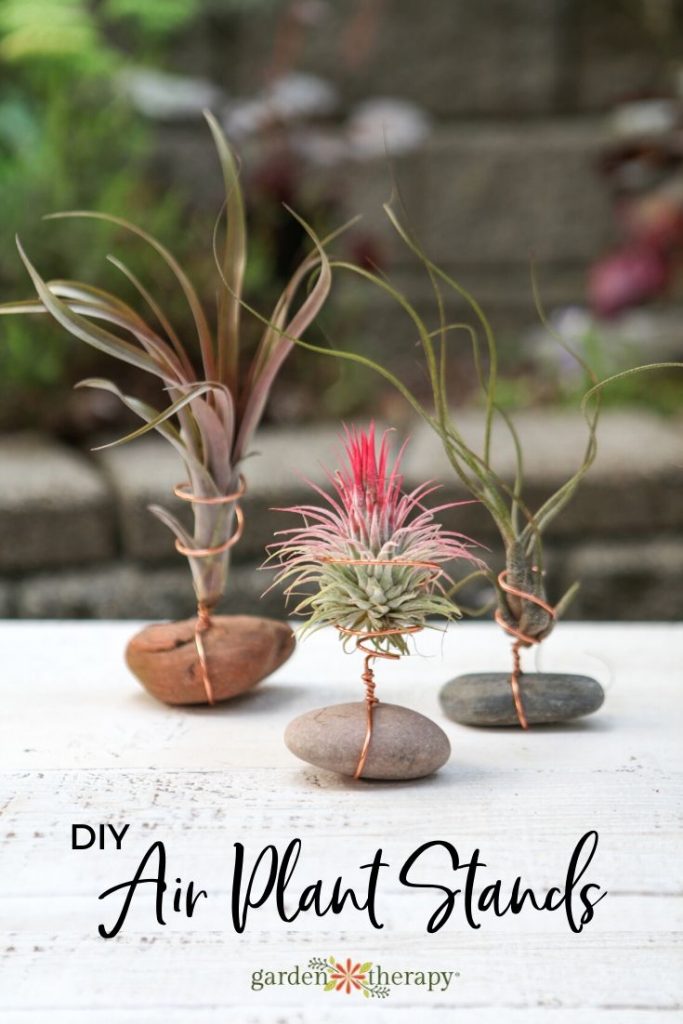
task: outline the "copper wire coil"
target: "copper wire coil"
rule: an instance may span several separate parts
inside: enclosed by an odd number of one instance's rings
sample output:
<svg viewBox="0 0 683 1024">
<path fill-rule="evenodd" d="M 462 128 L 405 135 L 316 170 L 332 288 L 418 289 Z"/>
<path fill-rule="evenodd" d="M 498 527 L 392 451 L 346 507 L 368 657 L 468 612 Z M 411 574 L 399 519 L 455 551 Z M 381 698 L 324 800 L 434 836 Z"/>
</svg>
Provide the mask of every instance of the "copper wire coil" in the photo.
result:
<svg viewBox="0 0 683 1024">
<path fill-rule="evenodd" d="M 238 525 L 231 537 L 221 545 L 201 548 L 188 548 L 176 537 L 175 546 L 177 551 L 189 558 L 201 558 L 214 556 L 224 553 L 236 544 L 243 534 L 245 518 L 239 502 L 246 492 L 246 481 L 240 473 L 238 490 L 231 494 L 212 497 L 205 497 L 193 494 L 189 489 L 189 483 L 185 482 L 176 485 L 172 491 L 177 497 L 190 503 L 211 506 L 235 504 L 235 517 Z M 208 605 L 200 601 L 197 607 L 197 618 L 194 635 L 196 648 L 200 666 L 200 672 L 208 703 L 212 706 L 215 702 L 213 687 L 210 678 L 203 636 L 212 626 L 211 609 Z"/>
<path fill-rule="evenodd" d="M 215 704 L 213 689 L 208 670 L 208 665 L 203 640 L 202 634 L 211 628 L 212 623 L 210 609 L 203 603 L 199 601 L 197 611 L 197 621 L 195 627 L 195 643 L 200 665 L 200 672 L 203 684 L 209 705 Z"/>
<path fill-rule="evenodd" d="M 186 482 L 179 483 L 173 488 L 173 492 L 176 497 L 194 504 L 211 505 L 216 505 L 225 504 L 240 500 L 246 492 L 246 481 L 240 473 L 239 480 L 238 490 L 232 494 L 209 497 L 198 496 L 189 491 L 190 484 Z"/>
<path fill-rule="evenodd" d="M 376 687 L 373 670 L 371 666 L 372 659 L 380 658 L 390 660 L 398 660 L 401 655 L 393 652 L 365 648 L 364 643 L 370 640 L 399 635 L 412 634 L 419 632 L 424 627 L 418 626 L 400 627 L 369 631 L 355 630 L 351 628 L 337 625 L 337 630 L 344 635 L 356 637 L 356 648 L 364 653 L 364 670 L 361 677 L 365 685 L 366 719 L 366 730 L 363 744 L 356 769 L 353 777 L 356 781 L 361 777 L 368 755 L 373 729 L 373 713 L 375 705 L 380 702 L 375 692 Z"/>
<path fill-rule="evenodd" d="M 187 557 L 208 557 L 223 553 L 228 550 L 239 541 L 243 533 L 244 525 L 244 514 L 238 502 L 246 492 L 246 483 L 244 477 L 240 474 L 238 490 L 232 494 L 209 497 L 195 495 L 188 490 L 190 485 L 186 482 L 178 484 L 174 487 L 173 492 L 177 497 L 194 504 L 213 506 L 235 503 L 235 515 L 237 522 L 237 527 L 233 535 L 223 544 L 210 547 L 198 548 L 188 548 L 177 538 L 175 542 L 176 550 Z"/>
<path fill-rule="evenodd" d="M 534 646 L 541 642 L 538 638 L 529 636 L 519 629 L 506 622 L 499 609 L 495 610 L 494 619 L 499 626 L 515 639 L 512 645 L 513 668 L 511 673 L 510 682 L 515 709 L 520 726 L 525 730 L 529 727 L 524 708 L 520 686 L 520 677 L 523 673 L 521 667 L 521 648 Z M 539 597 L 513 586 L 507 582 L 507 570 L 503 569 L 498 576 L 498 584 L 503 591 L 528 601 L 545 610 L 552 619 L 556 619 L 556 611 L 552 606 Z"/>
<path fill-rule="evenodd" d="M 364 653 L 364 670 L 361 677 L 365 685 L 366 719 L 366 731 L 359 759 L 353 778 L 357 780 L 361 777 L 368 755 L 373 729 L 373 709 L 379 702 L 375 692 L 376 685 L 371 664 L 374 659 L 379 658 L 390 660 L 398 660 L 401 655 L 391 651 L 382 651 L 364 646 L 367 641 L 393 636 L 417 633 L 422 630 L 422 626 L 393 627 L 382 630 L 359 630 L 337 625 L 337 630 L 343 635 L 356 637 L 356 649 Z M 437 563 L 405 559 L 374 559 L 328 558 L 324 560 L 327 564 L 365 565 L 400 565 L 433 570 L 432 580 L 425 581 L 424 585 L 435 581 L 444 571 Z"/>
<path fill-rule="evenodd" d="M 221 554 L 228 550 L 238 542 L 243 534 L 244 524 L 244 515 L 240 505 L 235 505 L 235 515 L 237 522 L 237 528 L 231 537 L 223 544 L 210 547 L 198 548 L 189 548 L 182 544 L 180 540 L 176 537 L 175 544 L 176 550 L 180 553 L 188 557 L 197 557 L 202 558 Z"/>
</svg>

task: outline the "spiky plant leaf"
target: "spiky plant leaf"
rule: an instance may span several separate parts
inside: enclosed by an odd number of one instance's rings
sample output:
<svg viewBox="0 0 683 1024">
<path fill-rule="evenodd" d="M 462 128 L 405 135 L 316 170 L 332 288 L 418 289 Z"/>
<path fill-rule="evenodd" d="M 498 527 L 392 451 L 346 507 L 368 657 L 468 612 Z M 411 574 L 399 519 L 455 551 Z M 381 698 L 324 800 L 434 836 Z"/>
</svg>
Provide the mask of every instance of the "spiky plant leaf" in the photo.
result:
<svg viewBox="0 0 683 1024">
<path fill-rule="evenodd" d="M 302 596 L 294 611 L 307 617 L 306 631 L 332 625 L 363 633 L 422 628 L 431 617 L 455 618 L 460 612 L 447 593 L 447 585 L 453 582 L 442 567 L 455 559 L 480 564 L 472 552 L 472 542 L 456 532 L 444 530 L 423 502 L 436 488 L 426 484 L 404 494 L 400 465 L 403 449 L 391 465 L 386 432 L 377 448 L 373 424 L 367 432 L 346 431 L 345 447 L 347 464 L 330 477 L 334 492 L 331 496 L 313 485 L 316 492 L 327 501 L 325 505 L 300 505 L 287 510 L 303 518 L 303 525 L 277 533 L 285 538 L 271 546 L 268 562 L 278 567 L 275 583 L 283 586 L 287 597 Z M 408 651 L 405 638 L 399 632 L 370 640 L 378 650 Z"/>
<path fill-rule="evenodd" d="M 402 309 L 415 327 L 423 351 L 432 389 L 433 409 L 422 403 L 397 375 L 380 363 L 360 353 L 299 340 L 298 344 L 315 353 L 354 362 L 377 372 L 394 387 L 437 435 L 452 469 L 470 493 L 488 510 L 500 534 L 506 557 L 507 583 L 545 603 L 542 533 L 568 503 L 596 457 L 601 388 L 588 364 L 557 334 L 555 339 L 579 362 L 593 386 L 581 407 L 587 424 L 587 444 L 575 473 L 534 513 L 525 502 L 523 452 L 511 418 L 496 401 L 497 371 L 497 348 L 491 325 L 477 300 L 453 278 L 434 263 L 404 227 L 391 204 L 383 207 L 397 233 L 419 260 L 430 278 L 439 317 L 439 328 L 433 332 L 403 293 L 378 273 L 337 259 L 331 262 L 332 270 L 343 271 L 364 279 L 392 298 Z M 458 429 L 457 418 L 448 402 L 446 365 L 449 346 L 454 331 L 465 331 L 472 346 L 475 369 L 485 408 L 484 429 L 481 445 L 475 448 L 466 442 Z M 489 570 L 488 577 L 496 589 L 499 611 L 506 624 L 538 642 L 550 633 L 560 611 L 564 609 L 575 588 L 571 589 L 557 604 L 554 618 L 535 601 L 509 594 L 499 586 L 497 577 Z M 511 434 L 517 465 L 514 482 L 504 481 L 496 471 L 492 445 L 492 429 L 497 417 Z M 468 324 L 449 324 L 445 321 L 442 288 L 456 292 L 466 302 L 484 334 L 488 367 L 485 371 L 477 330 Z M 538 313 L 546 327 L 551 330 L 540 302 L 534 277 L 532 283 Z"/>
<path fill-rule="evenodd" d="M 323 243 L 307 228 L 314 247 L 295 271 L 275 309 L 273 320 L 263 317 L 263 336 L 250 364 L 240 373 L 240 312 L 246 307 L 241 295 L 246 249 L 244 206 L 235 159 L 214 117 L 207 115 L 223 173 L 225 187 L 226 237 L 221 259 L 217 259 L 219 303 L 217 322 L 213 331 L 192 281 L 169 250 L 144 230 L 124 219 L 92 211 L 67 211 L 50 217 L 103 219 L 120 226 L 152 249 L 160 258 L 187 301 L 196 328 L 198 355 L 182 342 L 169 317 L 144 284 L 116 256 L 107 257 L 133 285 L 154 317 L 150 320 L 115 295 L 91 285 L 69 280 L 44 281 L 17 239 L 18 250 L 37 292 L 37 299 L 0 305 L 0 314 L 49 314 L 74 337 L 159 379 L 169 394 L 169 406 L 159 411 L 101 379 L 84 381 L 82 385 L 107 390 L 114 394 L 143 421 L 143 426 L 117 443 L 124 443 L 155 429 L 180 455 L 186 468 L 190 494 L 200 500 L 192 502 L 193 529 L 190 534 L 171 512 L 155 507 L 152 511 L 169 527 L 184 547 L 200 550 L 226 547 L 234 528 L 234 503 L 219 501 L 239 491 L 240 468 L 262 416 L 273 383 L 286 356 L 317 315 L 329 294 L 331 275 Z M 228 549 L 207 555 L 188 555 L 198 602 L 210 608 L 218 601 L 225 587 L 229 558 Z M 300 306 L 292 315 L 291 310 L 300 289 L 304 295 Z"/>
</svg>

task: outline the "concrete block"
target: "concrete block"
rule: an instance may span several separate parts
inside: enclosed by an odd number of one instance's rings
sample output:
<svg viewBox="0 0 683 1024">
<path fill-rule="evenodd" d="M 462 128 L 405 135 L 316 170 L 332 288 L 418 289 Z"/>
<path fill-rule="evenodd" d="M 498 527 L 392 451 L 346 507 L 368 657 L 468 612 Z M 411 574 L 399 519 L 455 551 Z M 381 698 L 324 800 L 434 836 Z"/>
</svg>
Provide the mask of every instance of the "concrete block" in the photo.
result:
<svg viewBox="0 0 683 1024">
<path fill-rule="evenodd" d="M 14 614 L 14 587 L 12 582 L 8 580 L 0 580 L 0 618 L 8 618 Z"/>
<path fill-rule="evenodd" d="M 580 580 L 581 586 L 568 614 L 569 618 L 579 618 L 591 620 L 681 621 L 683 617 L 683 541 L 680 536 L 664 536 L 654 539 L 629 538 L 617 541 L 608 540 L 583 544 L 568 553 L 564 567 L 567 581 Z"/>
<path fill-rule="evenodd" d="M 105 481 L 94 465 L 83 455 L 55 441 L 31 434 L 3 436 L 0 440 L 0 567 L 3 571 L 23 570 L 106 559 L 115 553 L 114 518 L 110 494 Z"/>
<path fill-rule="evenodd" d="M 146 561 L 172 558 L 174 551 L 174 536 L 148 509 L 149 504 L 158 504 L 167 508 L 183 522 L 190 525 L 192 517 L 188 504 L 173 496 L 173 487 L 184 480 L 186 475 L 182 462 L 172 447 L 160 437 L 147 437 L 118 448 L 105 449 L 96 455 L 113 493 L 121 545 L 125 556 Z"/>
<path fill-rule="evenodd" d="M 468 122 L 439 127 L 420 151 L 392 160 L 409 219 L 430 258 L 452 268 L 488 265 L 497 270 L 501 287 L 505 290 L 505 266 L 522 266 L 526 272 L 524 297 L 529 296 L 528 269 L 531 252 L 537 262 L 584 266 L 600 252 L 612 235 L 613 223 L 610 197 L 596 170 L 597 155 L 608 139 L 608 128 L 601 118 L 568 118 L 526 122 Z M 417 260 L 391 227 L 381 208 L 391 193 L 391 173 L 385 159 L 350 166 L 345 181 L 347 214 L 363 213 L 363 229 L 374 232 L 396 264 L 410 264 L 421 277 Z"/>
<path fill-rule="evenodd" d="M 17 582 L 17 613 L 21 618 L 110 619 L 176 619 L 193 616 L 196 605 L 189 572 L 183 564 L 150 568 L 132 563 L 110 564 L 84 570 L 35 574 Z M 284 602 L 280 593 L 274 591 L 261 601 L 261 595 L 272 580 L 253 566 L 234 567 L 231 572 L 227 592 L 218 611 L 228 614 L 259 614 L 285 618 Z"/>
<path fill-rule="evenodd" d="M 598 429 L 598 457 L 571 501 L 548 529 L 548 537 L 557 538 L 580 535 L 602 535 L 608 537 L 636 532 L 645 533 L 683 528 L 683 474 L 680 467 L 681 425 L 676 421 L 668 421 L 644 411 L 607 411 L 603 415 Z M 513 416 L 525 455 L 525 499 L 533 512 L 579 467 L 586 442 L 586 426 L 579 411 L 528 410 Z M 426 478 L 443 482 L 447 500 L 462 500 L 470 497 L 449 464 L 436 436 L 425 423 L 416 425 L 405 463 L 406 481 L 412 484 Z M 489 515 L 479 503 L 455 509 L 443 516 L 447 524 L 487 543 L 500 544 Z M 503 426 L 499 424 L 493 434 L 492 466 L 501 478 L 511 483 L 514 472 L 514 447 Z M 454 418 L 465 440 L 481 454 L 483 416 L 477 411 L 465 411 Z"/>
<path fill-rule="evenodd" d="M 296 525 L 296 518 L 275 510 L 312 499 L 313 494 L 307 480 L 324 487 L 328 482 L 323 467 L 335 468 L 342 446 L 340 441 L 341 427 L 316 425 L 308 428 L 264 428 L 258 432 L 253 447 L 255 454 L 244 461 L 244 472 L 248 482 L 248 491 L 243 504 L 246 524 L 243 538 L 234 550 L 235 561 L 252 560 L 260 561 L 266 557 L 266 546 L 273 542 L 276 531 Z"/>
<path fill-rule="evenodd" d="M 429 175 L 422 185 L 429 199 L 422 233 L 432 259 L 464 263 L 521 263 L 528 266 L 530 252 L 539 263 L 555 261 L 584 263 L 595 258 L 611 235 L 612 219 L 610 199 L 596 172 L 595 159 L 606 138 L 606 128 L 602 121 L 564 119 L 539 123 L 493 124 L 467 128 L 455 126 L 438 133 L 429 143 Z"/>
<path fill-rule="evenodd" d="M 558 78 L 559 36 L 564 26 L 562 0 L 489 0 L 485 5 L 466 0 L 432 0 L 417 16 L 413 0 L 396 0 L 378 7 L 376 33 L 368 39 L 372 25 L 363 26 L 361 44 L 369 43 L 367 60 L 358 59 L 358 46 L 352 37 L 354 5 L 326 4 L 321 17 L 306 35 L 306 47 L 297 62 L 297 69 L 329 77 L 331 67 L 345 105 L 374 94 L 397 96 L 417 102 L 439 116 L 509 113 L 540 113 L 554 107 Z M 222 14 L 220 3 L 214 3 L 211 16 L 213 69 L 228 92 L 245 95 L 262 85 L 263 67 L 268 65 L 280 16 L 285 6 L 281 2 L 237 20 L 233 11 Z"/>
<path fill-rule="evenodd" d="M 339 454 L 341 428 L 317 425 L 313 428 L 280 429 L 267 427 L 258 432 L 253 445 L 253 453 L 243 462 L 248 488 L 243 504 L 246 523 L 243 538 L 234 550 L 233 557 L 236 562 L 259 560 L 265 557 L 265 546 L 273 541 L 273 532 L 291 524 L 286 516 L 272 511 L 273 506 L 286 506 L 311 496 L 306 478 L 322 485 L 326 480 L 322 465 L 335 466 Z M 185 478 L 182 463 L 174 451 L 160 438 L 149 438 L 119 449 L 111 449 L 99 453 L 100 462 L 114 493 L 123 550 L 127 558 L 150 562 L 176 558 L 171 532 L 148 511 L 148 504 L 155 503 L 165 506 L 190 527 L 192 518 L 188 504 L 174 497 L 173 486 Z"/>
<path fill-rule="evenodd" d="M 572 5 L 572 33 L 564 62 L 571 60 L 572 65 L 566 74 L 566 103 L 576 109 L 608 109 L 626 98 L 667 93 L 671 87 L 670 52 L 680 47 L 683 25 L 680 14 L 680 6 L 675 3 L 660 5 L 629 0 L 625 2 L 596 4 L 593 0 L 577 0 Z"/>
</svg>

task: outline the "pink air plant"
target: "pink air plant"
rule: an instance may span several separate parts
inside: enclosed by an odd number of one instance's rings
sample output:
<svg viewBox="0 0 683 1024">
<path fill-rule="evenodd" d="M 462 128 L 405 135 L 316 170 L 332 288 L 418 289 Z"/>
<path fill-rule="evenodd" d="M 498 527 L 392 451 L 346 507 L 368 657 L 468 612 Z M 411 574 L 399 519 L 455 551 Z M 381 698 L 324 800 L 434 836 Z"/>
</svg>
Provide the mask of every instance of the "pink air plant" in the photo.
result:
<svg viewBox="0 0 683 1024">
<path fill-rule="evenodd" d="M 52 216 L 110 221 L 145 243 L 173 275 L 176 288 L 185 298 L 195 326 L 196 340 L 178 330 L 148 290 L 118 258 L 108 257 L 138 292 L 150 314 L 146 317 L 116 295 L 86 283 L 63 280 L 44 281 L 17 239 L 18 249 L 37 293 L 31 300 L 0 304 L 0 314 L 50 314 L 69 334 L 159 380 L 171 403 L 160 411 L 133 395 L 123 394 L 115 383 L 105 379 L 88 379 L 80 384 L 115 394 L 144 424 L 114 444 L 121 444 L 155 429 L 177 452 L 185 465 L 187 481 L 173 493 L 192 507 L 194 524 L 190 531 L 170 510 L 154 505 L 150 510 L 175 534 L 177 550 L 188 558 L 200 613 L 206 614 L 218 603 L 226 588 L 231 548 L 241 535 L 239 500 L 244 490 L 241 470 L 276 378 L 288 354 L 322 308 L 331 288 L 331 270 L 323 246 L 302 221 L 298 221 L 314 243 L 284 288 L 268 320 L 246 305 L 242 295 L 247 256 L 247 226 L 237 161 L 216 119 L 207 111 L 206 118 L 216 146 L 225 186 L 223 243 L 217 223 L 213 241 L 217 278 L 217 311 L 214 325 L 189 277 L 164 245 L 125 219 L 91 211 L 72 211 Z M 261 339 L 249 362 L 245 359 L 242 340 L 242 320 L 245 307 L 264 325 Z"/>
<path fill-rule="evenodd" d="M 410 630 L 423 627 L 430 616 L 453 618 L 461 614 L 447 593 L 453 581 L 442 566 L 457 559 L 481 565 L 470 549 L 475 545 L 460 533 L 444 529 L 434 518 L 435 513 L 454 506 L 455 502 L 429 509 L 423 503 L 439 486 L 428 482 L 405 494 L 400 466 L 405 444 L 392 464 L 386 431 L 377 446 L 374 424 L 366 432 L 347 428 L 345 436 L 346 465 L 329 477 L 335 492 L 332 496 L 311 484 L 328 505 L 301 505 L 285 510 L 302 517 L 304 524 L 278 533 L 285 538 L 271 546 L 269 561 L 275 562 L 279 571 L 275 583 L 284 584 L 286 596 L 303 595 L 295 613 L 308 615 L 307 630 L 334 625 L 370 633 L 386 630 Z M 395 648 L 406 654 L 406 641 L 399 633 L 374 640 L 377 649 Z"/>
</svg>

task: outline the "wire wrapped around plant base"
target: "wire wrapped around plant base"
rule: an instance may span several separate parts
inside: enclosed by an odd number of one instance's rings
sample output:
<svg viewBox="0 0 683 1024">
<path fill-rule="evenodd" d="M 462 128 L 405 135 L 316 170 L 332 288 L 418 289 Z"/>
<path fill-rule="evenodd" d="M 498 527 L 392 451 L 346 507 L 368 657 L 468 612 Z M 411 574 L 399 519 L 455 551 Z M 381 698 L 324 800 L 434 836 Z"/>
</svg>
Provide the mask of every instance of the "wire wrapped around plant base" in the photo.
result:
<svg viewBox="0 0 683 1024">
<path fill-rule="evenodd" d="M 537 645 L 541 641 L 536 637 L 527 635 L 506 621 L 501 614 L 500 610 L 496 609 L 494 615 L 496 623 L 505 631 L 515 638 L 512 645 L 513 666 L 510 681 L 515 709 L 520 726 L 526 730 L 529 726 L 524 707 L 520 686 L 520 678 L 522 674 L 520 649 Z M 556 614 L 554 608 L 537 596 L 514 587 L 507 583 L 507 570 L 502 570 L 498 576 L 498 584 L 505 592 L 531 602 L 539 606 L 554 620 Z"/>
<path fill-rule="evenodd" d="M 373 715 L 374 707 L 380 702 L 375 692 L 376 688 L 374 674 L 371 663 L 376 658 L 398 660 L 402 655 L 390 651 L 370 650 L 363 646 L 364 641 L 380 639 L 392 635 L 401 634 L 412 634 L 421 631 L 423 627 L 415 626 L 402 629 L 386 630 L 367 632 L 356 631 L 342 626 L 337 626 L 338 631 L 346 636 L 356 637 L 356 648 L 364 653 L 364 669 L 361 678 L 365 686 L 365 701 L 367 710 L 366 729 L 365 736 L 356 769 L 353 776 L 357 780 L 362 776 L 369 750 L 372 737 L 374 716 Z"/>
<path fill-rule="evenodd" d="M 244 515 L 239 502 L 246 492 L 246 482 L 240 473 L 238 490 L 232 494 L 213 497 L 207 497 L 193 494 L 189 489 L 189 485 L 186 481 L 174 487 L 174 493 L 178 498 L 192 503 L 212 506 L 233 504 L 237 526 L 235 532 L 223 544 L 204 548 L 188 547 L 182 544 L 178 537 L 175 541 L 176 550 L 190 559 L 203 558 L 225 553 L 240 540 L 244 527 Z M 209 705 L 215 704 L 214 690 L 210 679 L 203 636 L 212 626 L 211 612 L 213 608 L 204 602 L 198 600 L 197 613 L 197 622 L 195 628 L 195 644 L 201 668 L 202 681 Z"/>
<path fill-rule="evenodd" d="M 227 586 L 230 552 L 242 534 L 243 516 L 239 501 L 245 491 L 240 469 L 250 449 L 275 379 L 298 337 L 311 325 L 329 295 L 332 274 L 324 247 L 335 235 L 321 242 L 310 228 L 294 214 L 312 244 L 284 288 L 264 326 L 260 341 L 249 362 L 242 352 L 243 289 L 247 252 L 246 218 L 237 162 L 216 119 L 208 111 L 206 117 L 217 151 L 225 189 L 225 204 L 213 233 L 212 244 L 217 276 L 217 314 L 213 325 L 189 276 L 161 242 L 125 219 L 91 211 L 70 211 L 50 216 L 108 221 L 141 241 L 172 276 L 174 286 L 186 302 L 197 340 L 193 346 L 185 328 L 177 330 L 154 296 L 119 258 L 107 257 L 144 302 L 145 316 L 117 295 L 86 283 L 62 279 L 45 282 L 17 238 L 18 251 L 35 289 L 35 298 L 0 305 L 0 315 L 49 315 L 72 336 L 156 379 L 171 403 L 160 411 L 105 379 L 89 379 L 80 384 L 112 393 L 143 422 L 142 426 L 113 444 L 122 444 L 155 430 L 172 446 L 184 464 L 188 481 L 175 487 L 174 495 L 192 507 L 192 527 L 187 527 L 168 509 L 152 505 L 150 510 L 175 534 L 177 551 L 188 559 L 197 602 L 196 620 L 143 629 L 129 644 L 125 660 L 147 690 L 172 703 L 214 702 L 244 691 L 279 665 L 294 647 L 293 633 L 287 624 L 241 616 L 217 619 L 212 615 Z M 194 657 L 188 664 L 188 632 L 191 628 Z"/>
<path fill-rule="evenodd" d="M 445 591 L 452 582 L 443 565 L 458 558 L 479 564 L 463 535 L 443 529 L 423 499 L 436 488 L 427 483 L 405 494 L 399 469 L 402 452 L 390 463 L 386 432 L 377 449 L 373 424 L 367 431 L 346 430 L 346 465 L 330 478 L 336 493 L 333 497 L 316 487 L 328 506 L 304 505 L 288 510 L 304 518 L 303 525 L 281 532 L 287 538 L 271 546 L 269 561 L 275 561 L 278 572 L 275 582 L 285 583 L 287 596 L 314 587 L 297 605 L 296 612 L 308 616 L 305 631 L 334 626 L 343 642 L 353 640 L 365 657 L 362 678 L 365 685 L 365 702 L 329 706 L 304 715 L 289 725 L 284 739 L 291 750 L 307 762 L 358 778 L 399 779 L 417 778 L 437 770 L 448 759 L 450 748 L 447 737 L 435 723 L 407 708 L 378 702 L 372 661 L 377 658 L 395 660 L 410 651 L 405 638 L 427 627 L 429 616 L 457 617 L 460 613 Z"/>
<path fill-rule="evenodd" d="M 357 767 L 353 776 L 356 780 L 361 777 L 367 758 L 373 731 L 373 712 L 375 705 L 379 703 L 377 696 L 372 661 L 378 658 L 398 661 L 402 654 L 382 649 L 376 644 L 371 650 L 364 646 L 366 641 L 379 641 L 391 637 L 411 635 L 421 631 L 424 627 L 420 625 L 397 627 L 372 630 L 358 630 L 336 624 L 336 628 L 342 636 L 356 638 L 356 649 L 364 653 L 364 669 L 361 678 L 365 686 L 365 701 L 367 710 L 366 729 L 365 736 Z M 353 565 L 401 565 L 405 567 L 430 570 L 433 575 L 421 584 L 426 587 L 435 582 L 443 572 L 443 568 L 435 562 L 401 559 L 338 559 L 326 559 L 330 563 Z"/>
<path fill-rule="evenodd" d="M 397 390 L 434 433 L 460 483 L 490 515 L 499 534 L 506 572 L 500 576 L 485 566 L 451 589 L 451 596 L 476 575 L 489 580 L 496 600 L 471 613 L 481 615 L 497 604 L 496 622 L 514 639 L 512 672 L 503 691 L 492 673 L 482 673 L 492 685 L 482 713 L 472 714 L 454 698 L 452 683 L 447 684 L 448 701 L 443 701 L 446 712 L 458 721 L 480 725 L 525 724 L 566 720 L 598 709 L 605 695 L 596 680 L 543 673 L 543 693 L 538 692 L 534 714 L 525 713 L 519 694 L 520 652 L 524 646 L 538 645 L 548 637 L 574 595 L 578 584 L 572 585 L 553 607 L 547 600 L 543 570 L 543 533 L 571 500 L 597 455 L 597 429 L 601 405 L 601 386 L 587 360 L 552 329 L 542 308 L 534 274 L 531 285 L 541 322 L 586 375 L 592 386 L 581 403 L 588 436 L 576 471 L 534 511 L 524 495 L 524 449 L 512 418 L 498 399 L 498 351 L 492 327 L 479 303 L 461 284 L 430 259 L 396 214 L 396 197 L 383 207 L 394 229 L 425 270 L 435 300 L 436 326 L 432 327 L 388 277 L 345 261 L 332 260 L 332 268 L 364 279 L 395 302 L 408 319 L 422 349 L 432 397 L 427 404 L 388 367 L 359 352 L 301 342 L 303 347 L 329 357 L 348 360 L 376 371 Z M 472 352 L 474 370 L 484 412 L 480 444 L 469 441 L 449 400 L 449 350 L 456 335 L 463 335 Z M 495 460 L 494 427 L 508 433 L 515 457 L 514 480 L 502 476 Z M 465 303 L 473 322 L 448 322 L 446 315 L 446 293 Z M 472 675 L 467 701 L 481 703 Z"/>
</svg>

